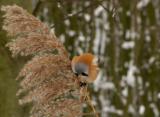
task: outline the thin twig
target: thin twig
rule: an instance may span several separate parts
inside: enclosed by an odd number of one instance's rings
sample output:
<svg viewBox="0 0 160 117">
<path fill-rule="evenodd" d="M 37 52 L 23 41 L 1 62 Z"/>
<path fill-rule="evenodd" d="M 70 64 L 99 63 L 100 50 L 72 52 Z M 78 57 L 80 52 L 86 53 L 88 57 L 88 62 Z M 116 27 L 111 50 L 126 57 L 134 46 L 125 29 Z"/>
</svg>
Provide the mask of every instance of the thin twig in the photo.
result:
<svg viewBox="0 0 160 117">
<path fill-rule="evenodd" d="M 102 8 L 108 12 L 109 12 L 111 11 L 102 4 L 103 1 L 95 0 L 101 7 L 104 7 Z"/>
<path fill-rule="evenodd" d="M 111 12 L 112 16 L 114 20 L 118 25 L 119 21 L 119 16 L 117 14 L 116 7 L 114 8 L 110 11 L 109 8 L 105 7 L 102 3 L 103 1 L 94 0 L 97 1 L 98 4 L 107 12 Z"/>
</svg>

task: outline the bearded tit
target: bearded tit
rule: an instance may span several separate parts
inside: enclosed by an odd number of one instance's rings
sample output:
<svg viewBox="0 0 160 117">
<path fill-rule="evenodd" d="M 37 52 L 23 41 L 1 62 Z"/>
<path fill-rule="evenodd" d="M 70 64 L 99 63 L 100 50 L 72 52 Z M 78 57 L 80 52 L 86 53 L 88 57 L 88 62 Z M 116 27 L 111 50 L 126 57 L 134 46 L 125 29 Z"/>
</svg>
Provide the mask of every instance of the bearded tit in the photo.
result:
<svg viewBox="0 0 160 117">
<path fill-rule="evenodd" d="M 76 75 L 76 76 L 81 78 L 81 80 L 80 81 L 84 83 L 91 83 L 96 80 L 98 72 L 98 67 L 96 63 L 96 57 L 93 55 L 89 53 L 85 53 L 79 56 L 74 56 L 72 60 L 71 65 L 73 71 Z"/>
</svg>

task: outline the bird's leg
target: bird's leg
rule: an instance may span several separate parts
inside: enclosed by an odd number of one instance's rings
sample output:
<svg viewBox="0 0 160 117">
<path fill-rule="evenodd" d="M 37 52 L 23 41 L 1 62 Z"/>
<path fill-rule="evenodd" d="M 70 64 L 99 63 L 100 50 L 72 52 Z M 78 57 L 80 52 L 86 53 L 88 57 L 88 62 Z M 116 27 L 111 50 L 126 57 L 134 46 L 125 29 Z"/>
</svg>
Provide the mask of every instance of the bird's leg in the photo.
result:
<svg viewBox="0 0 160 117">
<path fill-rule="evenodd" d="M 80 87 L 78 88 L 84 87 L 88 84 L 84 81 L 81 81 L 81 79 L 77 73 L 75 73 L 76 77 L 75 80 L 76 78 L 75 83 L 76 84 Z"/>
<path fill-rule="evenodd" d="M 84 87 L 88 84 L 85 82 L 80 82 L 79 85 L 80 87 Z"/>
<path fill-rule="evenodd" d="M 88 94 L 87 89 L 88 85 L 85 81 L 81 81 L 81 80 L 78 74 L 74 74 L 76 75 L 75 83 L 77 87 L 78 86 L 80 89 L 80 101 L 83 102 L 87 100 L 87 96 Z"/>
</svg>

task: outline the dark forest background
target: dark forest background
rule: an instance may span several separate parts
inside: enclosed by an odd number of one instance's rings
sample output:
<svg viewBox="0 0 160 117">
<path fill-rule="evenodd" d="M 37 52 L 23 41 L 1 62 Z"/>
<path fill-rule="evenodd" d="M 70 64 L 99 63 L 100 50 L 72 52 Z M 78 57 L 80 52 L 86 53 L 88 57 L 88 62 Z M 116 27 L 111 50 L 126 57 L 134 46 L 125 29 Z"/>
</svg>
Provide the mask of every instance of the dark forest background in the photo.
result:
<svg viewBox="0 0 160 117">
<path fill-rule="evenodd" d="M 71 58 L 75 55 L 87 52 L 93 53 L 98 57 L 99 61 L 100 72 L 95 83 L 90 85 L 90 91 L 92 95 L 92 98 L 97 110 L 101 113 L 101 117 L 160 117 L 160 74 L 160 0 L 0 0 L 0 7 L 3 5 L 9 5 L 16 4 L 24 8 L 49 26 L 54 31 L 58 38 L 62 41 L 69 52 Z M 20 69 L 29 58 L 19 57 L 13 59 L 9 50 L 5 46 L 9 39 L 6 35 L 6 32 L 2 31 L 3 18 L 2 17 L 3 12 L 0 12 L 0 117 L 28 117 L 29 107 L 28 105 L 21 107 L 18 104 L 18 100 L 16 96 L 16 92 L 18 88 L 18 83 L 14 80 Z M 85 108 L 86 112 L 87 108 Z"/>
</svg>

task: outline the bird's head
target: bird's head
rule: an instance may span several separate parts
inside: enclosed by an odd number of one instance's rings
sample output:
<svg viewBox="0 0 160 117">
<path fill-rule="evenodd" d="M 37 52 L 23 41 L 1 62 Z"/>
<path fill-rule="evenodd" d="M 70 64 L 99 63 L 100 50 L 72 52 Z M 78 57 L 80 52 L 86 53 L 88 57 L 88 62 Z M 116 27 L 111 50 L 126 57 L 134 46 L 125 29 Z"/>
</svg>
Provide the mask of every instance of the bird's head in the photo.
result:
<svg viewBox="0 0 160 117">
<path fill-rule="evenodd" d="M 89 53 L 84 53 L 86 54 L 81 54 L 83 55 L 73 57 L 71 65 L 72 67 L 73 72 L 78 76 L 80 76 L 84 79 L 82 80 L 86 80 L 88 82 L 92 82 L 96 79 L 98 71 L 97 69 L 98 69 L 97 65 L 93 62 L 96 62 L 94 61 L 95 59 L 94 55 L 93 55 Z"/>
</svg>

